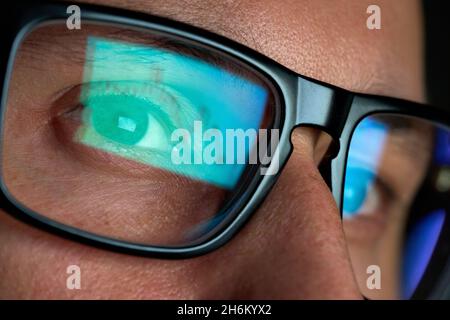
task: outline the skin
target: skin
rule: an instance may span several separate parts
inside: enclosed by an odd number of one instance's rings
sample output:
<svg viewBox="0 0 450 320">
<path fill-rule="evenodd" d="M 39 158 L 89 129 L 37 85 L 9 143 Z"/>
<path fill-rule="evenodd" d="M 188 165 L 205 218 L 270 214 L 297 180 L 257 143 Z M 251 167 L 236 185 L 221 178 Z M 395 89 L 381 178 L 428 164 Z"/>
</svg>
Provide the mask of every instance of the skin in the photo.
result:
<svg viewBox="0 0 450 320">
<path fill-rule="evenodd" d="M 380 183 L 373 183 L 371 191 L 356 215 L 349 218 L 344 217 L 344 229 L 351 258 L 360 288 L 364 295 L 372 299 L 397 299 L 401 297 L 401 276 L 403 244 L 405 229 L 411 205 L 418 188 L 421 184 L 427 171 L 426 168 L 430 161 L 432 141 L 432 129 L 429 124 L 420 120 L 413 119 L 410 127 L 389 132 L 384 141 L 383 151 L 379 157 L 375 171 L 377 178 L 389 187 L 390 191 L 385 191 Z M 380 290 L 369 290 L 366 285 L 367 274 L 365 269 L 370 265 L 379 265 L 382 273 L 382 284 Z M 382 123 L 384 118 L 375 118 Z"/>
<path fill-rule="evenodd" d="M 329 190 L 316 168 L 325 151 L 328 141 L 319 131 L 311 128 L 298 128 L 291 134 L 294 151 L 276 185 L 260 209 L 240 233 L 225 246 L 207 255 L 188 260 L 170 261 L 127 256 L 100 250 L 64 240 L 37 230 L 16 221 L 5 214 L 0 214 L 0 298 L 67 298 L 72 299 L 95 298 L 142 299 L 164 298 L 211 299 L 245 298 L 304 299 L 360 299 L 361 295 L 356 279 L 362 277 L 352 267 L 339 212 Z M 131 0 L 127 1 L 96 0 L 92 2 L 147 12 L 196 25 L 235 40 L 260 52 L 301 74 L 355 91 L 392 96 L 418 101 L 424 101 L 422 58 L 422 26 L 419 1 L 379 1 L 378 5 L 382 8 L 382 30 L 369 31 L 366 27 L 368 1 L 286 1 L 281 4 L 275 1 L 229 1 L 225 2 L 193 1 L 186 3 L 170 0 L 158 1 Z M 72 264 L 80 265 L 82 272 L 82 290 L 66 290 L 66 267 Z"/>
</svg>

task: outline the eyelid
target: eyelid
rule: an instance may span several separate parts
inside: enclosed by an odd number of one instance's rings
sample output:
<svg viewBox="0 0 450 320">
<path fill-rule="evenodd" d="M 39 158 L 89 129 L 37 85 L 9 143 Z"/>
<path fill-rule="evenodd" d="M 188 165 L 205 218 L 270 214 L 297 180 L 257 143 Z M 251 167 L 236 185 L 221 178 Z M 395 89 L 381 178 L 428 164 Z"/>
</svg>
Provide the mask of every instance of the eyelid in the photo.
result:
<svg viewBox="0 0 450 320">
<path fill-rule="evenodd" d="M 139 94 L 138 97 L 146 100 L 153 105 L 159 108 L 161 112 L 167 113 L 170 118 L 173 119 L 174 127 L 185 127 L 191 125 L 196 120 L 205 118 L 198 109 L 189 99 L 168 86 L 164 86 L 160 84 L 148 81 L 133 81 L 127 80 L 125 81 L 103 81 L 83 83 L 65 87 L 54 94 L 50 104 L 51 106 L 49 113 L 51 118 L 55 118 L 70 112 L 78 107 L 80 102 L 87 99 L 92 91 L 95 90 L 93 97 L 98 96 L 116 94 L 133 94 Z M 151 94 L 159 99 L 164 98 L 168 103 L 162 106 L 151 99 Z M 138 90 L 138 86 L 142 87 Z"/>
<path fill-rule="evenodd" d="M 397 199 L 398 199 L 398 195 L 390 185 L 388 181 L 384 178 L 382 172 L 373 168 L 373 167 L 364 163 L 360 161 L 355 165 L 355 161 L 352 161 L 352 164 L 347 166 L 347 170 L 351 169 L 356 170 L 362 170 L 370 172 L 373 176 L 373 180 L 369 182 L 369 186 L 366 192 L 371 192 L 370 189 L 373 188 L 382 192 L 380 201 L 383 203 Z M 366 193 L 366 198 L 368 195 Z M 384 209 L 380 211 L 385 211 Z"/>
<path fill-rule="evenodd" d="M 131 177 L 140 177 L 147 176 L 152 177 L 154 173 L 154 169 L 145 164 L 129 159 L 123 158 L 102 150 L 85 146 L 84 144 L 74 143 L 74 136 L 79 133 L 78 129 L 81 122 L 81 113 L 79 116 L 73 115 L 81 112 L 79 102 L 76 106 L 62 114 L 53 118 L 51 122 L 53 128 L 52 132 L 55 132 L 55 139 L 61 143 L 65 151 L 69 152 L 74 158 L 92 167 L 93 165 L 98 171 L 110 173 L 113 172 L 122 174 Z M 159 150 L 132 146 L 119 145 L 104 139 L 102 143 L 108 144 L 117 149 L 121 149 L 121 153 L 133 154 L 133 158 L 140 158 L 142 153 L 156 161 L 167 161 L 167 157 L 166 153 Z"/>
<path fill-rule="evenodd" d="M 144 81 L 137 81 L 128 80 L 124 81 L 92 82 L 83 85 L 80 94 L 80 101 L 83 102 L 92 98 L 104 96 L 119 95 L 130 95 L 148 101 L 150 105 L 159 108 L 160 111 L 168 114 L 175 127 L 179 127 L 188 124 L 192 124 L 195 119 L 200 119 L 200 115 L 197 109 L 188 98 L 168 86 L 156 82 Z"/>
<path fill-rule="evenodd" d="M 347 160 L 347 168 L 357 168 L 368 171 L 372 173 L 374 177 L 374 181 L 371 183 L 374 183 L 381 187 L 385 195 L 390 199 L 398 199 L 399 195 L 386 178 L 383 172 L 382 168 L 379 168 L 379 160 L 375 160 L 375 162 L 369 162 L 366 157 L 361 157 L 356 153 L 352 153 Z"/>
<path fill-rule="evenodd" d="M 61 126 L 64 118 L 71 119 L 75 119 L 73 113 L 76 113 L 85 99 L 89 99 L 90 93 L 93 93 L 92 98 L 116 94 L 121 95 L 129 94 L 131 96 L 137 95 L 137 98 L 147 100 L 153 106 L 153 110 L 147 112 L 163 116 L 175 120 L 170 129 L 177 126 L 181 127 L 193 124 L 194 120 L 200 117 L 198 109 L 186 98 L 172 89 L 156 85 L 148 81 L 116 81 L 116 86 L 111 86 L 111 82 L 97 82 L 78 84 L 74 86 L 64 88 L 55 95 L 56 99 L 51 105 L 52 123 L 56 126 Z M 151 156 L 156 161 L 166 161 L 167 155 L 156 150 L 151 150 L 147 149 L 143 150 L 139 147 L 131 147 L 122 150 L 129 154 L 133 153 L 135 158 L 140 158 L 140 154 L 143 153 L 147 156 Z M 163 107 L 153 102 L 151 97 L 156 97 L 167 102 Z M 115 157 L 107 156 L 107 162 L 115 161 Z M 58 135 L 58 139 L 65 139 L 72 140 L 72 138 L 64 138 L 63 135 Z M 89 154 L 80 152 L 76 152 L 77 155 L 84 154 L 89 158 Z M 168 132 L 169 141 L 172 132 Z M 100 153 L 96 157 L 103 157 Z M 69 136 L 73 137 L 69 132 Z"/>
<path fill-rule="evenodd" d="M 144 111 L 154 117 L 166 132 L 169 143 L 171 134 L 176 128 L 190 126 L 198 116 L 196 108 L 189 100 L 174 90 L 162 85 L 147 81 L 121 81 L 103 82 L 93 82 L 85 85 L 80 94 L 80 103 L 85 107 L 89 107 L 90 102 L 94 102 L 95 106 L 95 100 L 113 96 L 122 97 L 126 96 L 148 102 L 148 109 Z M 108 143 L 112 149 L 120 149 L 117 154 L 127 154 L 130 158 L 141 159 L 151 156 L 154 162 L 163 161 L 167 161 L 167 155 L 163 152 L 134 145 L 129 147 L 125 146 L 119 146 L 104 140 L 102 143 Z"/>
<path fill-rule="evenodd" d="M 381 188 L 385 196 L 387 196 L 388 200 L 397 199 L 398 197 L 397 193 L 395 191 L 384 178 L 384 177 L 381 176 L 383 175 L 375 174 L 375 179 L 374 183 Z"/>
</svg>

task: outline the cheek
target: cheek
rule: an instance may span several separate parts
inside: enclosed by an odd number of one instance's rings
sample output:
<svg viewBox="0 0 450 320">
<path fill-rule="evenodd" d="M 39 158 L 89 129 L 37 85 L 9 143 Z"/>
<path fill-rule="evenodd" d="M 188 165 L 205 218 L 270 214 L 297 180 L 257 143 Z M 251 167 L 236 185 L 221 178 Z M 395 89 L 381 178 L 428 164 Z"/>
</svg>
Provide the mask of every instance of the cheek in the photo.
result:
<svg viewBox="0 0 450 320">
<path fill-rule="evenodd" d="M 27 226 L 13 219 L 3 212 L 0 212 L 0 299 L 93 299 L 97 298 L 110 299 L 165 299 L 213 297 L 220 294 L 217 290 L 208 292 L 211 286 L 216 288 L 220 285 L 214 272 L 208 272 L 216 260 L 212 258 L 203 257 L 196 259 L 173 261 L 167 261 L 121 255 L 84 246 L 58 238 Z M 66 269 L 73 264 L 80 267 L 81 290 L 71 290 L 67 288 L 67 280 L 69 276 Z"/>
<path fill-rule="evenodd" d="M 189 231 L 209 219 L 219 211 L 227 194 L 225 190 L 208 184 L 178 176 L 167 171 L 142 165 L 137 169 L 137 162 L 128 161 L 100 152 L 93 152 L 86 147 L 79 146 L 72 141 L 63 143 L 57 136 L 62 136 L 61 131 L 47 124 L 42 117 L 34 117 L 32 124 L 25 126 L 21 125 L 28 114 L 22 111 L 20 120 L 17 115 L 11 115 L 4 148 L 3 173 L 5 183 L 9 191 L 19 202 L 51 219 L 92 232 L 136 242 L 152 244 L 163 244 L 181 242 L 185 234 L 189 236 Z"/>
</svg>

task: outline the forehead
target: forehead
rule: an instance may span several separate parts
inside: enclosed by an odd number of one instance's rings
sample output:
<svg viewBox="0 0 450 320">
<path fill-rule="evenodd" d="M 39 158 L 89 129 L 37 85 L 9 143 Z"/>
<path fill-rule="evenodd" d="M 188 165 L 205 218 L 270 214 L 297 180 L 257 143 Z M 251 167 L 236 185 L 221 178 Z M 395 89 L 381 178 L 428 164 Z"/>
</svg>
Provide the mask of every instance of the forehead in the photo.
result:
<svg viewBox="0 0 450 320">
<path fill-rule="evenodd" d="M 374 1 L 366 0 L 283 0 L 257 0 L 253 1 L 241 0 L 218 1 L 198 0 L 82 0 L 78 2 L 87 2 L 145 12 L 192 24 L 227 37 L 253 48 L 301 74 L 352 90 L 361 92 L 388 95 L 419 101 L 423 99 L 422 66 L 422 27 L 420 2 L 416 0 L 382 0 L 377 2 L 381 10 L 381 30 L 368 30 L 366 23 L 368 17 L 367 8 Z"/>
</svg>

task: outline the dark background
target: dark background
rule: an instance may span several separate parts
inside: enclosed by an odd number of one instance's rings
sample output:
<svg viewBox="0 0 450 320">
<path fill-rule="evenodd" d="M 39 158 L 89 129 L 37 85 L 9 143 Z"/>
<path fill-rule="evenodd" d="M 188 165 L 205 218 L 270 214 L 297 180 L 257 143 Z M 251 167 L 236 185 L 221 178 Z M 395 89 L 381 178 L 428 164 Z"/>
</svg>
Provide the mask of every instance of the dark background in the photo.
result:
<svg viewBox="0 0 450 320">
<path fill-rule="evenodd" d="M 423 0 L 423 4 L 425 15 L 426 39 L 426 74 L 428 103 L 443 107 L 450 111 L 450 1 L 446 0 Z"/>
<path fill-rule="evenodd" d="M 450 15 L 450 1 L 446 0 L 423 0 L 424 15 L 425 19 L 426 43 L 426 75 L 428 102 L 446 109 L 450 112 Z M 450 284 L 446 291 L 446 298 L 450 300 Z"/>
</svg>

